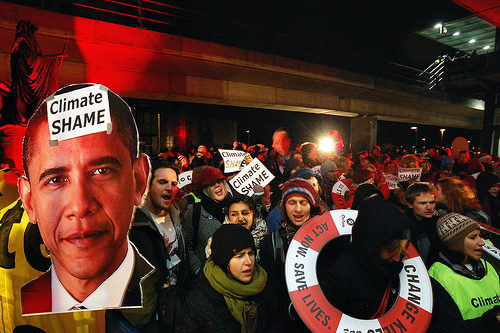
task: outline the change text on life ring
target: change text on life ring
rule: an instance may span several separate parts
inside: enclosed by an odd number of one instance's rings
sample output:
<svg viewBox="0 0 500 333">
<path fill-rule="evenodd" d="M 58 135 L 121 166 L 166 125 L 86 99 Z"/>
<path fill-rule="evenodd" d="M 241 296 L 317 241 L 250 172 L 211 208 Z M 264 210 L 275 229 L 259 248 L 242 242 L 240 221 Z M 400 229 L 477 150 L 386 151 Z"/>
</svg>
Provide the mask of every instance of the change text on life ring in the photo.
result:
<svg viewBox="0 0 500 333">
<path fill-rule="evenodd" d="M 404 260 L 404 267 L 399 275 L 400 281 L 399 297 L 392 309 L 384 315 L 376 319 L 367 320 L 357 319 L 344 314 L 330 304 L 324 295 L 318 283 L 316 272 L 316 264 L 319 253 L 325 244 L 334 238 L 344 235 L 349 235 L 357 215 L 357 210 L 339 209 L 324 213 L 310 220 L 298 230 L 289 247 L 285 263 L 285 271 L 286 281 L 290 297 L 297 312 L 305 324 L 314 332 L 336 332 L 340 333 L 351 332 L 376 333 L 391 332 L 409 332 L 416 333 L 425 332 L 430 322 L 433 303 L 431 284 L 425 265 L 415 249 L 411 244 L 408 250 L 409 258 Z"/>
</svg>

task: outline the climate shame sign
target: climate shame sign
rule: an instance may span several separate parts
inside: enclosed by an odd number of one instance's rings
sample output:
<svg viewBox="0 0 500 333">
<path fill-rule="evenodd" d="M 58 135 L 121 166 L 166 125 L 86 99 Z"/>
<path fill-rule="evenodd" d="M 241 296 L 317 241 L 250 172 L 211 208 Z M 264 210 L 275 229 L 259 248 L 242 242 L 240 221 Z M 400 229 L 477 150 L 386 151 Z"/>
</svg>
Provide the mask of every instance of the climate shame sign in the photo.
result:
<svg viewBox="0 0 500 333">
<path fill-rule="evenodd" d="M 224 161 L 224 169 L 225 173 L 237 172 L 240 171 L 241 166 L 244 159 L 245 159 L 246 153 L 246 152 L 238 150 L 230 150 L 220 149 L 218 150 L 222 157 Z"/>
<path fill-rule="evenodd" d="M 264 187 L 268 184 L 274 179 L 274 175 L 265 167 L 259 159 L 255 158 L 232 179 L 230 181 L 231 186 L 238 192 L 244 195 L 251 196 L 254 194 L 253 187 L 260 186 Z"/>
<path fill-rule="evenodd" d="M 420 181 L 421 176 L 422 172 L 422 168 L 402 168 L 398 169 L 398 177 L 400 182 L 413 180 L 411 181 Z"/>
<path fill-rule="evenodd" d="M 52 143 L 94 133 L 103 132 L 112 132 L 107 128 L 111 129 L 111 121 L 107 87 L 99 86 L 91 86 L 89 87 L 80 89 L 57 95 L 50 96 L 47 100 L 47 111 L 50 133 L 50 139 Z"/>
</svg>

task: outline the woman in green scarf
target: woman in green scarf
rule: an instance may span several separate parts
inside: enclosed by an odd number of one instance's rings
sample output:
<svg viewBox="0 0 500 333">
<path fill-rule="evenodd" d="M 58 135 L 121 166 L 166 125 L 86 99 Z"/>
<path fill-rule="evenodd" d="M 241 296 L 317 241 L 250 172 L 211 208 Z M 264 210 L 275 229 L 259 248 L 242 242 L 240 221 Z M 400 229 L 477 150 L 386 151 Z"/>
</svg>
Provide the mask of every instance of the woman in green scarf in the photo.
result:
<svg viewBox="0 0 500 333">
<path fill-rule="evenodd" d="M 202 275 L 200 274 L 198 287 L 190 293 L 180 319 L 181 323 L 177 329 L 178 332 L 281 332 L 282 327 L 281 320 L 278 314 L 278 306 L 276 298 L 270 289 L 266 287 L 267 273 L 255 261 L 255 253 L 256 249 L 252 235 L 247 229 L 235 224 L 224 224 L 213 234 L 211 246 L 211 255 L 205 264 Z"/>
</svg>

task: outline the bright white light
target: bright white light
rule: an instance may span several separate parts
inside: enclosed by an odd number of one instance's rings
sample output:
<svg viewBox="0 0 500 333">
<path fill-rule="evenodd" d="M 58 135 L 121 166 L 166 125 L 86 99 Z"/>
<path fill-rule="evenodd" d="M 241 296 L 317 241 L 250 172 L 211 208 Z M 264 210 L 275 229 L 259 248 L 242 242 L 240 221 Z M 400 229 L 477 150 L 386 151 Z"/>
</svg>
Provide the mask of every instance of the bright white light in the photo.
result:
<svg viewBox="0 0 500 333">
<path fill-rule="evenodd" d="M 472 39 L 468 42 L 470 43 L 474 43 L 477 41 L 474 39 Z"/>
<path fill-rule="evenodd" d="M 490 49 L 490 45 L 487 45 L 482 48 L 485 50 Z"/>
<path fill-rule="evenodd" d="M 442 24 L 441 23 L 437 23 L 434 27 L 435 28 L 441 28 L 442 26 Z"/>
<path fill-rule="evenodd" d="M 334 143 L 332 139 L 330 138 L 325 138 L 321 140 L 319 144 L 319 150 L 327 152 L 330 152 L 334 150 Z"/>
<path fill-rule="evenodd" d="M 460 32 L 458 31 L 454 33 L 453 32 L 453 36 L 457 36 L 460 35 Z"/>
</svg>

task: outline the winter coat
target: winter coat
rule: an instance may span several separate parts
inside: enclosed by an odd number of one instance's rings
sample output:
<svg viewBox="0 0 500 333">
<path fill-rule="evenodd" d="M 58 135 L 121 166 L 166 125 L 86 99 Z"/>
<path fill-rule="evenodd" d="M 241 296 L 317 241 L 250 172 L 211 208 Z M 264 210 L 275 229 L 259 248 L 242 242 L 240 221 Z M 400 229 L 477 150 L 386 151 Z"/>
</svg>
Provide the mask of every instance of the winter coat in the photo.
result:
<svg viewBox="0 0 500 333">
<path fill-rule="evenodd" d="M 138 250 L 151 264 L 157 268 L 157 278 L 155 282 L 155 295 L 157 298 L 156 312 L 158 317 L 157 321 L 160 331 L 170 331 L 175 328 L 181 307 L 180 300 L 184 298 L 185 290 L 189 283 L 193 283 L 194 277 L 190 274 L 189 265 L 189 259 L 185 241 L 185 232 L 181 229 L 180 220 L 180 211 L 173 202 L 170 208 L 170 214 L 176 232 L 178 245 L 177 255 L 181 261 L 175 266 L 175 272 L 177 280 L 174 285 L 170 285 L 170 277 L 171 273 L 167 268 L 166 261 L 171 257 L 167 249 L 162 235 L 161 235 L 146 206 L 136 209 L 129 236 L 130 240 L 135 244 Z M 123 314 L 127 317 L 127 313 Z"/>
<path fill-rule="evenodd" d="M 326 297 L 333 306 L 352 317 L 363 319 L 369 319 L 376 313 L 382 302 L 385 291 L 391 283 L 388 305 L 385 310 L 390 309 L 397 299 L 398 295 L 399 273 L 403 267 L 403 262 L 383 263 L 379 258 L 379 249 L 389 241 L 393 239 L 404 230 L 413 228 L 409 219 L 391 204 L 384 200 L 383 196 L 377 195 L 368 199 L 360 204 L 358 216 L 352 230 L 352 241 L 348 249 L 324 272 L 322 289 Z"/>
<path fill-rule="evenodd" d="M 208 240 L 218 228 L 222 225 L 223 221 L 220 221 L 204 209 L 202 203 L 196 203 L 202 207 L 201 208 L 200 217 L 198 227 L 198 233 L 195 245 L 194 238 L 193 215 L 195 204 L 189 206 L 184 217 L 183 223 L 183 227 L 186 231 L 186 244 L 188 249 L 190 266 L 191 272 L 194 273 L 203 267 L 206 261 L 205 250 Z"/>
<path fill-rule="evenodd" d="M 163 276 L 162 284 L 166 282 L 168 272 L 165 267 L 160 267 L 159 263 L 163 263 L 163 266 L 169 255 L 165 246 L 164 240 L 149 213 L 147 214 L 139 208 L 136 211 L 129 236 L 130 240 L 135 244 L 139 252 L 154 266 L 158 268 Z M 172 203 L 170 214 L 176 231 L 178 242 L 178 250 L 177 255 L 181 261 L 177 271 L 177 285 L 183 287 L 189 275 L 189 259 L 185 239 L 185 232 L 181 229 L 179 211 L 176 206 Z"/>
<path fill-rule="evenodd" d="M 199 274 L 199 284 L 197 288 L 189 293 L 179 321 L 180 324 L 175 331 L 188 333 L 205 332 L 215 332 L 219 333 L 228 332 L 241 333 L 241 324 L 236 320 L 227 307 L 224 297 L 213 288 L 203 273 Z M 258 303 L 257 310 L 257 316 L 258 320 L 256 332 L 282 332 L 281 318 L 279 317 L 277 301 L 275 296 L 271 289 L 266 285 L 263 291 L 254 297 L 247 298 Z"/>
<path fill-rule="evenodd" d="M 418 252 L 426 265 L 427 269 L 431 267 L 433 263 L 437 261 L 439 257 L 439 252 L 442 248 L 442 244 L 437 233 L 436 227 L 436 223 L 438 219 L 438 215 L 435 215 L 431 218 L 424 218 L 419 221 L 415 216 L 412 209 L 406 209 L 405 215 L 414 223 L 415 227 L 412 232 L 410 241 Z"/>
<path fill-rule="evenodd" d="M 434 304 L 432 320 L 428 332 L 431 333 L 442 333 L 449 332 L 458 333 L 476 332 L 487 333 L 500 332 L 500 323 L 495 315 L 500 312 L 500 306 L 496 306 L 491 309 L 484 312 L 482 316 L 474 319 L 464 320 L 461 312 L 455 301 L 441 284 L 435 279 L 431 277 L 431 281 L 433 290 Z M 471 280 L 478 280 L 483 278 L 485 274 L 485 270 L 483 264 L 479 262 L 474 263 L 474 275 L 466 274 L 463 272 L 462 263 L 464 259 L 464 255 L 448 249 L 443 249 L 440 253 L 439 262 L 453 270 L 456 274 Z M 488 264 L 488 270 L 493 270 L 492 266 Z"/>
</svg>

